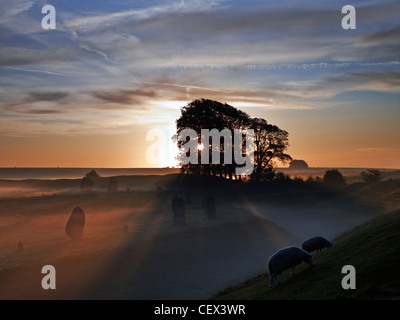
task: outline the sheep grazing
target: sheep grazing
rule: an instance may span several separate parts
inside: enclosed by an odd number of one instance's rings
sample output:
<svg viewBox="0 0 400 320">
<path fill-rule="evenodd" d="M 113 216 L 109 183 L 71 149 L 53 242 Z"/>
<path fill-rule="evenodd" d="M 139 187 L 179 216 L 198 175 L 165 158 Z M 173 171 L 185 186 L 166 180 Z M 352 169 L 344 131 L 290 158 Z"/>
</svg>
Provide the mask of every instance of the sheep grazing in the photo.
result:
<svg viewBox="0 0 400 320">
<path fill-rule="evenodd" d="M 273 286 L 274 277 L 279 284 L 280 282 L 277 276 L 287 269 L 291 267 L 292 269 L 292 276 L 294 275 L 295 267 L 300 264 L 304 261 L 312 267 L 312 259 L 313 255 L 300 248 L 295 246 L 292 246 L 281 249 L 276 252 L 269 258 L 268 265 L 268 270 L 270 277 L 270 288 L 274 287 Z"/>
<path fill-rule="evenodd" d="M 325 238 L 319 236 L 317 237 L 313 237 L 309 239 L 304 241 L 302 244 L 302 249 L 308 252 L 309 253 L 316 250 L 318 252 L 325 248 L 328 248 L 332 246 L 333 244 Z"/>
</svg>

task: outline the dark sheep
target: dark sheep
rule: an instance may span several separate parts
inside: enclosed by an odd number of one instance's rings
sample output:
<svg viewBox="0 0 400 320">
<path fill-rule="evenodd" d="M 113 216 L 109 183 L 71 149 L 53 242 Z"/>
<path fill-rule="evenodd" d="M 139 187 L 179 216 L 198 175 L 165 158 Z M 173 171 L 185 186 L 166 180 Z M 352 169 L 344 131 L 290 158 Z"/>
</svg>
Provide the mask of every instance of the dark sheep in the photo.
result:
<svg viewBox="0 0 400 320">
<path fill-rule="evenodd" d="M 300 248 L 295 246 L 292 246 L 281 249 L 276 252 L 269 258 L 268 265 L 268 270 L 270 277 L 270 288 L 274 287 L 273 286 L 274 277 L 279 284 L 280 282 L 277 276 L 287 269 L 291 267 L 292 269 L 292 276 L 294 275 L 295 267 L 300 264 L 304 261 L 312 267 L 312 259 L 313 255 Z"/>
<path fill-rule="evenodd" d="M 309 239 L 304 241 L 302 244 L 302 249 L 310 253 L 311 252 L 316 250 L 318 252 L 325 248 L 328 248 L 332 246 L 333 245 L 331 242 L 324 238 L 319 236 L 315 237 L 313 237 Z"/>
</svg>

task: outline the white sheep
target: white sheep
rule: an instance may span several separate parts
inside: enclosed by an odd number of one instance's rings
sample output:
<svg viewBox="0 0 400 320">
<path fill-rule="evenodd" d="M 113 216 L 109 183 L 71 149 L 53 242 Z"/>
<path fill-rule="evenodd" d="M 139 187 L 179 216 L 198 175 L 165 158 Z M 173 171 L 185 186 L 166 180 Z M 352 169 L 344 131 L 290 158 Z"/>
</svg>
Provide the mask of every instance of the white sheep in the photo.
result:
<svg viewBox="0 0 400 320">
<path fill-rule="evenodd" d="M 292 276 L 294 275 L 295 267 L 303 261 L 307 263 L 312 267 L 312 259 L 313 255 L 300 248 L 295 246 L 283 248 L 276 252 L 269 258 L 268 263 L 268 270 L 270 277 L 270 288 L 274 287 L 273 286 L 274 277 L 279 284 L 280 282 L 277 276 L 287 269 L 291 267 L 292 269 Z"/>
<path fill-rule="evenodd" d="M 318 252 L 325 248 L 328 248 L 332 246 L 333 245 L 331 242 L 324 238 L 319 236 L 317 236 L 304 241 L 302 244 L 302 249 L 310 253 L 311 252 L 316 250 Z"/>
</svg>

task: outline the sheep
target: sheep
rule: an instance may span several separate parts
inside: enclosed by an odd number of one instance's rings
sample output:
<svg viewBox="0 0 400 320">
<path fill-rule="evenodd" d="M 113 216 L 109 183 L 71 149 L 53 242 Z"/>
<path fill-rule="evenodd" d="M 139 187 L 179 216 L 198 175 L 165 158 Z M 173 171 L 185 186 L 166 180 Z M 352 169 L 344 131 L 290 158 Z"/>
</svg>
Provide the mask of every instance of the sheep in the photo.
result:
<svg viewBox="0 0 400 320">
<path fill-rule="evenodd" d="M 280 282 L 277 276 L 287 269 L 291 267 L 292 269 L 292 276 L 294 275 L 295 267 L 303 261 L 307 263 L 312 267 L 312 259 L 313 255 L 300 248 L 295 246 L 283 248 L 276 252 L 269 258 L 268 263 L 268 270 L 270 277 L 270 282 L 269 284 L 270 288 L 273 288 L 273 279 L 275 278 L 278 283 Z"/>
<path fill-rule="evenodd" d="M 331 247 L 333 245 L 331 242 L 324 238 L 319 236 L 315 237 L 313 237 L 309 239 L 304 241 L 302 244 L 302 249 L 308 252 L 309 253 L 313 251 L 317 250 L 317 252 L 321 251 L 322 249 Z"/>
</svg>

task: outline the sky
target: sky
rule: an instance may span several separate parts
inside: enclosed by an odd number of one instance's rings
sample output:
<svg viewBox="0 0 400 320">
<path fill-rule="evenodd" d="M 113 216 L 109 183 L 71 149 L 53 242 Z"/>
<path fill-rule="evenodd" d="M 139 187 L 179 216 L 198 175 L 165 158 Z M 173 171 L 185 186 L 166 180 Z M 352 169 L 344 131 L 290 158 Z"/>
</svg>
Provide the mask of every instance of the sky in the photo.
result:
<svg viewBox="0 0 400 320">
<path fill-rule="evenodd" d="M 181 0 L 152 1 L 59 0 L 47 1 L 12 0 L 0 2 L 0 167 L 146 167 L 175 165 L 175 150 L 169 138 L 174 132 L 174 121 L 179 117 L 181 108 L 194 99 L 205 98 L 227 103 L 246 112 L 252 117 L 260 117 L 289 132 L 289 154 L 295 159 L 303 159 L 312 167 L 400 168 L 400 19 L 400 2 L 387 0 L 347 1 L 295 1 L 290 0 L 222 1 Z M 153 142 L 147 139 L 155 129 L 163 133 L 167 153 L 157 162 L 147 156 Z M 350 3 L 356 8 L 356 29 L 343 29 L 341 8 Z M 56 10 L 56 29 L 42 29 L 42 6 L 52 4 Z"/>
</svg>

